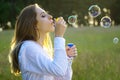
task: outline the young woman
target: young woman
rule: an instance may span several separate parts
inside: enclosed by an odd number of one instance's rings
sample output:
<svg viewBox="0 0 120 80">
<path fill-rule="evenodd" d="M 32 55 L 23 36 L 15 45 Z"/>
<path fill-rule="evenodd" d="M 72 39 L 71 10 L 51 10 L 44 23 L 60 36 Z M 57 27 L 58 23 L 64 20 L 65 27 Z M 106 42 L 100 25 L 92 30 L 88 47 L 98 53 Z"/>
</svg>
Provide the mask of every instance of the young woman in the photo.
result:
<svg viewBox="0 0 120 80">
<path fill-rule="evenodd" d="M 76 47 L 74 46 L 70 48 L 68 47 L 65 48 L 65 39 L 63 38 L 66 28 L 66 23 L 62 17 L 58 17 L 60 18 L 54 22 L 53 19 L 54 18 L 36 4 L 32 5 L 30 5 L 24 8 L 19 15 L 15 25 L 15 30 L 13 38 L 11 44 L 11 50 L 9 55 L 9 59 L 11 66 L 11 71 L 16 75 L 20 74 L 21 72 L 22 78 L 24 80 L 71 80 L 72 78 L 72 72 L 71 65 L 72 60 L 68 60 L 72 58 L 68 58 L 71 56 L 75 56 L 77 52 Z M 54 49 L 53 51 L 51 40 L 49 34 L 49 32 L 54 32 L 55 36 L 54 41 Z"/>
</svg>

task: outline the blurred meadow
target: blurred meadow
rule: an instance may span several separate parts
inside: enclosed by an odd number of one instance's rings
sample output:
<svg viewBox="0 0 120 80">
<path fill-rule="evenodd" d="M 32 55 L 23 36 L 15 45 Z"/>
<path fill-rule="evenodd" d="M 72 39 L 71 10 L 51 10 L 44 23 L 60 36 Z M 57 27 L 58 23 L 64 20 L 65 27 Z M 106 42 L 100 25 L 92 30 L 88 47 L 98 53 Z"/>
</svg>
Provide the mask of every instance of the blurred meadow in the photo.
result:
<svg viewBox="0 0 120 80">
<path fill-rule="evenodd" d="M 120 42 L 119 42 L 116 44 L 113 43 L 113 39 L 114 37 L 118 37 L 120 40 L 120 26 L 114 26 L 116 27 L 111 27 L 106 29 L 101 27 L 83 27 L 75 28 L 69 27 L 66 32 L 64 37 L 66 38 L 66 44 L 71 42 L 75 44 L 77 46 L 78 52 L 78 56 L 74 59 L 72 67 L 73 67 L 73 76 L 72 80 L 120 80 Z M 10 73 L 10 69 L 8 61 L 8 55 L 10 46 L 10 42 L 12 38 L 13 34 L 13 30 L 2 30 L 4 31 L 0 32 L 0 80 L 21 80 L 21 76 L 17 77 Z"/>
<path fill-rule="evenodd" d="M 39 5 L 47 12 L 55 18 L 62 16 L 68 24 L 69 27 L 68 28 L 65 34 L 66 44 L 69 43 L 74 43 L 76 46 L 78 51 L 78 55 L 73 61 L 73 66 L 72 64 L 73 71 L 73 75 L 72 80 L 120 80 L 120 30 L 120 0 L 58 0 L 8 0 L 0 0 L 0 80 L 22 80 L 21 76 L 15 77 L 10 71 L 10 65 L 8 61 L 8 55 L 10 47 L 10 43 L 12 38 L 15 26 L 15 22 L 20 12 L 25 6 L 36 3 Z M 113 40 L 116 36 L 119 40 L 119 41 L 118 43 L 113 43 Z M 103 27 L 103 24 L 107 26 L 106 28 L 100 27 L 102 22 Z M 75 24 L 71 26 L 70 22 L 68 21 L 74 22 L 75 20 Z M 76 16 L 72 18 L 74 19 L 68 19 L 72 16 Z M 93 5 L 96 6 L 96 5 L 99 7 L 93 7 Z M 53 34 L 51 34 L 52 38 L 53 40 Z M 91 17 L 90 13 L 91 14 L 93 15 Z M 97 11 L 97 15 L 96 17 L 96 13 Z M 110 18 L 106 18 L 106 16 L 108 17 Z M 77 28 L 73 28 L 73 26 L 75 27 Z"/>
</svg>

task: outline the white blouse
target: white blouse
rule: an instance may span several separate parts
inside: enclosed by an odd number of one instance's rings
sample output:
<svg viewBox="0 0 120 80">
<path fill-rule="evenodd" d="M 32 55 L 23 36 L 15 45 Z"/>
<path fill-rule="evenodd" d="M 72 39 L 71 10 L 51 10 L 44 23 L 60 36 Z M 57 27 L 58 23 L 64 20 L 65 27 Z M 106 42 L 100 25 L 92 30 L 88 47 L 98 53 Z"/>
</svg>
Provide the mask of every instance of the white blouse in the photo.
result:
<svg viewBox="0 0 120 80">
<path fill-rule="evenodd" d="M 72 60 L 68 60 L 68 58 L 66 54 L 65 45 L 65 39 L 61 37 L 55 37 L 54 42 L 54 55 L 53 59 L 50 58 L 46 52 L 44 48 L 43 48 L 37 43 L 31 40 L 24 41 L 21 47 L 19 54 L 19 64 L 22 76 L 22 79 L 25 80 L 71 80 L 72 78 L 72 67 L 71 69 Z"/>
</svg>

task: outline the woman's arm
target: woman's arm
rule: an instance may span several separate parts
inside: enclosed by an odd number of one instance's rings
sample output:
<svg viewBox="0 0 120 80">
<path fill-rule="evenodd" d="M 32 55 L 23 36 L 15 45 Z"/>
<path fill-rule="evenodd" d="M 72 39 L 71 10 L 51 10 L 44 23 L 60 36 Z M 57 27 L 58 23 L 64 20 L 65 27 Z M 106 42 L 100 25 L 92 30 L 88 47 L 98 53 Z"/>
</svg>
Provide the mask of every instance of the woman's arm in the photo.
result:
<svg viewBox="0 0 120 80">
<path fill-rule="evenodd" d="M 48 56 L 47 57 L 45 52 L 44 54 L 44 51 L 41 46 L 38 46 L 40 45 L 33 43 L 35 42 L 29 42 L 25 44 L 22 45 L 20 52 L 20 56 L 19 58 L 22 69 L 24 69 L 23 72 L 28 71 L 32 73 L 32 72 L 37 74 L 44 75 L 50 75 L 57 76 L 61 77 L 59 76 L 64 76 L 66 72 L 68 67 L 68 63 L 67 56 L 65 48 L 65 39 L 61 37 L 56 37 L 54 41 L 54 48 L 55 46 L 54 50 L 55 48 L 54 53 L 54 57 L 52 61 Z"/>
</svg>

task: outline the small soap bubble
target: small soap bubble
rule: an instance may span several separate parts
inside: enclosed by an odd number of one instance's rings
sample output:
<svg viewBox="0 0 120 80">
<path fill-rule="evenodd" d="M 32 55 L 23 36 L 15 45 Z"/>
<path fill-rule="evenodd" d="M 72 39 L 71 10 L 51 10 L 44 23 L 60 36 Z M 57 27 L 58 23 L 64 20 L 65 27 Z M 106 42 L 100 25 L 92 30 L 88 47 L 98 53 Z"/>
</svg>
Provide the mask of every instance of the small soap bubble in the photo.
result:
<svg viewBox="0 0 120 80">
<path fill-rule="evenodd" d="M 91 5 L 88 10 L 90 12 L 88 12 L 90 16 L 95 18 L 96 17 L 100 15 L 101 14 L 101 10 L 99 6 L 97 5 Z"/>
<path fill-rule="evenodd" d="M 109 28 L 111 25 L 111 18 L 109 16 L 105 16 L 101 18 L 101 20 L 100 25 L 105 28 Z"/>
<path fill-rule="evenodd" d="M 114 37 L 113 42 L 115 44 L 117 44 L 119 41 L 120 40 L 116 37 Z"/>
<path fill-rule="evenodd" d="M 68 23 L 71 24 L 75 24 L 77 21 L 77 16 L 75 15 L 71 15 L 73 16 L 69 16 L 68 19 Z"/>
</svg>

